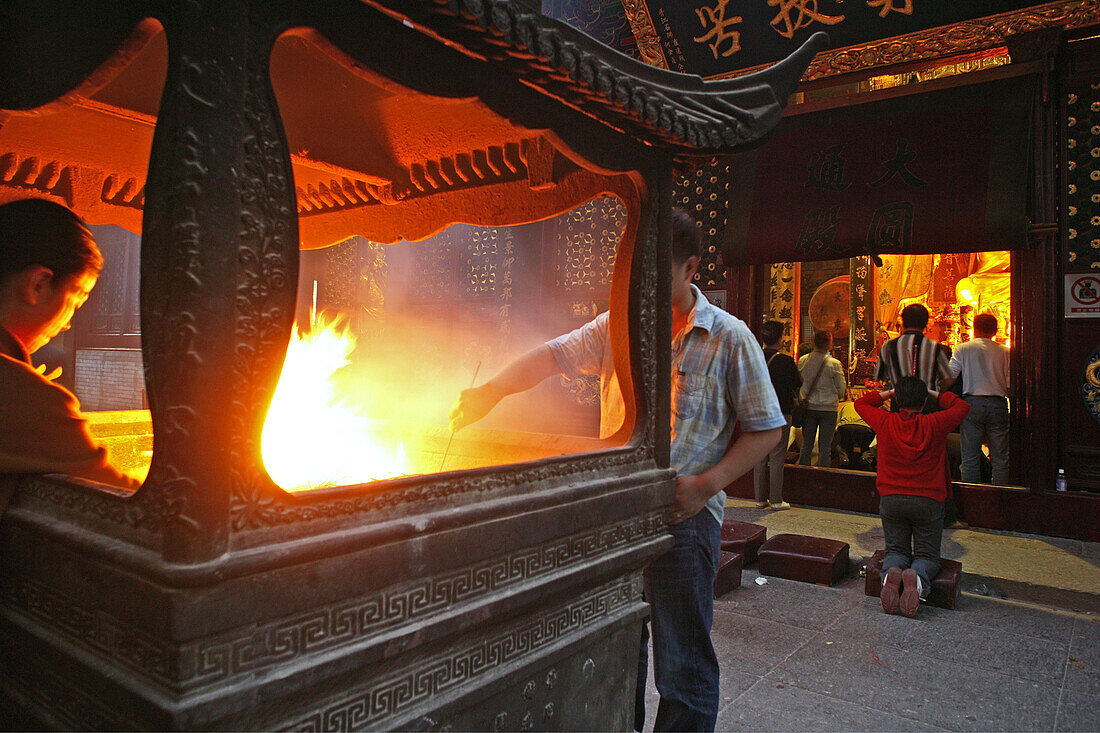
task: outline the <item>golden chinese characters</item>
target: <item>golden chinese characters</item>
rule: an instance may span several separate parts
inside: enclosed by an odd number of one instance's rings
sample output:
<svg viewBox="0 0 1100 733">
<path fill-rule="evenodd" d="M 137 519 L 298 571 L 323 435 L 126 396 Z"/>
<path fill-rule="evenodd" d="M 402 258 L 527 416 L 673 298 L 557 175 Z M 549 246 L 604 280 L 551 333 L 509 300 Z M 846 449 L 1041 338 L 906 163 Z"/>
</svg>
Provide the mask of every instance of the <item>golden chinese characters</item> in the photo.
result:
<svg viewBox="0 0 1100 733">
<path fill-rule="evenodd" d="M 810 25 L 815 21 L 828 25 L 834 25 L 844 20 L 845 15 L 829 16 L 819 12 L 817 0 L 767 0 L 768 6 L 778 8 L 778 13 L 771 23 L 774 29 L 781 35 L 787 38 L 793 38 L 795 32 Z M 792 11 L 798 14 L 792 18 Z"/>
<path fill-rule="evenodd" d="M 720 56 L 727 57 L 740 50 L 740 32 L 728 30 L 732 26 L 742 22 L 742 16 L 726 16 L 726 10 L 730 0 L 719 0 L 713 8 L 706 6 L 696 9 L 696 13 L 704 29 L 710 28 L 709 32 L 692 40 L 698 43 L 704 43 L 712 41 L 708 44 L 716 60 Z M 719 51 L 722 44 L 728 42 L 728 47 L 723 51 Z"/>
</svg>

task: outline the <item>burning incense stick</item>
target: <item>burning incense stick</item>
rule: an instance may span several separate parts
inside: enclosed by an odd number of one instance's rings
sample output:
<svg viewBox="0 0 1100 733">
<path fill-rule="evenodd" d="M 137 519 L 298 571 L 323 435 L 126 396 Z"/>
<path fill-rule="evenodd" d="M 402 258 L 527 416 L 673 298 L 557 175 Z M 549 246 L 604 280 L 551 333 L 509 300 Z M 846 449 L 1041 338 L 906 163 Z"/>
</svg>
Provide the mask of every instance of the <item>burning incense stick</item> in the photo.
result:
<svg viewBox="0 0 1100 733">
<path fill-rule="evenodd" d="M 439 472 L 442 472 L 456 430 L 452 430 L 441 461 Z M 470 387 L 471 389 L 473 387 L 483 362 L 479 361 L 476 367 L 471 380 Z"/>
</svg>

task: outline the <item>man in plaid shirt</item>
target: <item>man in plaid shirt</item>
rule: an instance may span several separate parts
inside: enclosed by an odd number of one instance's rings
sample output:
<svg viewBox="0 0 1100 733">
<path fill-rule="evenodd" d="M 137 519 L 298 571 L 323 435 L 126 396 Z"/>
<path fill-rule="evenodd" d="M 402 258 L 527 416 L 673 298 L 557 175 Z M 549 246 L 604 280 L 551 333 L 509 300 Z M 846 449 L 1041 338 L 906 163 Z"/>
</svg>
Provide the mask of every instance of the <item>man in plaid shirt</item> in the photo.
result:
<svg viewBox="0 0 1100 733">
<path fill-rule="evenodd" d="M 725 496 L 723 489 L 753 467 L 776 444 L 785 423 L 760 347 L 743 322 L 709 303 L 692 282 L 699 265 L 701 249 L 699 230 L 692 218 L 680 210 L 673 212 L 672 343 L 672 420 L 671 467 L 678 473 L 675 503 L 670 513 L 670 531 L 675 541 L 673 547 L 646 571 L 646 599 L 651 603 L 656 684 L 661 697 L 654 730 L 714 730 L 718 706 L 718 664 L 710 638 L 713 609 L 713 593 Z M 611 354 L 608 313 L 603 313 L 591 322 L 520 357 L 485 384 L 462 392 L 450 415 L 452 430 L 482 419 L 504 396 L 529 389 L 550 376 L 600 375 L 601 381 L 601 437 L 608 437 L 621 426 L 624 412 Z M 640 731 L 643 721 L 649 627 L 643 631 L 636 702 L 635 728 Z M 734 425 L 740 420 L 742 435 L 730 446 Z"/>
</svg>

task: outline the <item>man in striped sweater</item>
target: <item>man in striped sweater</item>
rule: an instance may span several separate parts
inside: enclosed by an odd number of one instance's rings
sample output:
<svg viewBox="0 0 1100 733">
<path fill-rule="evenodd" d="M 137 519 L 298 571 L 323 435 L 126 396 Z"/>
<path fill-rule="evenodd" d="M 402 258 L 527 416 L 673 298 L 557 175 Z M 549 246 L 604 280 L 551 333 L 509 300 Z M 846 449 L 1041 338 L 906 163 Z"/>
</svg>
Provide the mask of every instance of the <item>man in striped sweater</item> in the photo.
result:
<svg viewBox="0 0 1100 733">
<path fill-rule="evenodd" d="M 950 377 L 949 367 L 950 353 L 948 348 L 923 335 L 929 319 L 929 313 L 926 307 L 920 304 L 909 304 L 901 312 L 903 331 L 899 336 L 884 343 L 880 351 L 874 377 L 890 386 L 896 386 L 902 377 L 913 376 L 919 377 L 931 393 L 936 391 L 940 380 Z M 939 405 L 930 399 L 923 412 L 937 411 Z M 891 401 L 891 411 L 899 411 L 896 400 Z"/>
</svg>

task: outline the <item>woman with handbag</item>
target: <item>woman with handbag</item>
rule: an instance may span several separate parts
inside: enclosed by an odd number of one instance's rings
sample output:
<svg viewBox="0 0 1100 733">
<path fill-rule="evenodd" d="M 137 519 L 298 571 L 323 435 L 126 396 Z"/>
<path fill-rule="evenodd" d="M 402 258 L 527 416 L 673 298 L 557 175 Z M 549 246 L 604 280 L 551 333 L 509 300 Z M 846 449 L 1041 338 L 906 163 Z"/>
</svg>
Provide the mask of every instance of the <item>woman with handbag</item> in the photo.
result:
<svg viewBox="0 0 1100 733">
<path fill-rule="evenodd" d="M 836 424 L 839 402 L 846 394 L 846 382 L 841 363 L 827 353 L 832 345 L 832 333 L 820 330 L 814 333 L 814 351 L 800 358 L 798 368 L 802 376 L 803 386 L 801 394 L 805 412 L 802 422 L 802 443 L 799 465 L 810 465 L 814 444 L 818 446 L 817 467 L 827 467 L 831 466 L 831 445 Z"/>
</svg>

